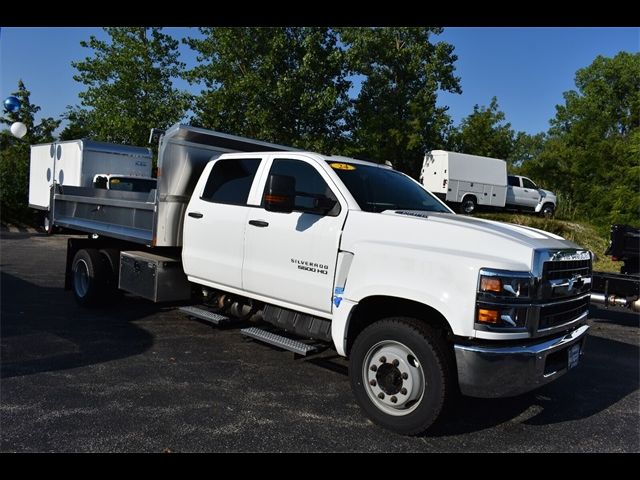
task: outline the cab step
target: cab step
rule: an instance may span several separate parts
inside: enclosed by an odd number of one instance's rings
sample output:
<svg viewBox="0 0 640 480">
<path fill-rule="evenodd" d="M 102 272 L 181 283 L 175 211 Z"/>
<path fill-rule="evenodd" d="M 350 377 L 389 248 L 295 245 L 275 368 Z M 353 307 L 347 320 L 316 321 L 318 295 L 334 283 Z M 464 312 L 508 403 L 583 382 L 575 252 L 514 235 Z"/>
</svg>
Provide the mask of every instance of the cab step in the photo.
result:
<svg viewBox="0 0 640 480">
<path fill-rule="evenodd" d="M 197 307 L 191 306 L 185 306 L 178 309 L 187 315 L 212 324 L 216 326 L 220 326 L 225 325 L 231 322 L 233 320 L 231 318 L 221 314 L 215 313 L 205 309 Z"/>
<path fill-rule="evenodd" d="M 266 330 L 255 327 L 241 329 L 241 333 L 255 339 L 295 353 L 304 356 L 317 351 L 318 347 L 313 345 L 309 345 L 301 341 L 285 337 Z"/>
</svg>

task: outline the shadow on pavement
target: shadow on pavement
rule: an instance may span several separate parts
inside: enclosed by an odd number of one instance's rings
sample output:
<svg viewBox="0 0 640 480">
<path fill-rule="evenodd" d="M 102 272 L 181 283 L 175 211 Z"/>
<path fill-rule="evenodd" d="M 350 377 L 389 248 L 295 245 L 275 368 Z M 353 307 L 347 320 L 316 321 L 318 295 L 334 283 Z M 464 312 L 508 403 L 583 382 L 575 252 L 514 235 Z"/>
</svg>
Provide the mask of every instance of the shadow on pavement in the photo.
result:
<svg viewBox="0 0 640 480">
<path fill-rule="evenodd" d="M 595 323 L 603 323 L 601 322 L 611 323 L 624 326 L 640 327 L 640 313 L 620 308 L 600 308 L 591 304 L 589 314 L 589 318 L 596 318 Z"/>
<path fill-rule="evenodd" d="M 4 378 L 27 375 L 41 372 L 61 370 L 105 362 L 138 354 L 148 349 L 153 343 L 153 336 L 131 322 L 152 314 L 159 310 L 157 306 L 125 297 L 115 306 L 93 310 L 80 308 L 75 302 L 71 293 L 58 288 L 47 288 L 38 286 L 1 271 L 0 295 L 2 299 L 0 331 L 1 351 L 0 377 Z"/>
</svg>

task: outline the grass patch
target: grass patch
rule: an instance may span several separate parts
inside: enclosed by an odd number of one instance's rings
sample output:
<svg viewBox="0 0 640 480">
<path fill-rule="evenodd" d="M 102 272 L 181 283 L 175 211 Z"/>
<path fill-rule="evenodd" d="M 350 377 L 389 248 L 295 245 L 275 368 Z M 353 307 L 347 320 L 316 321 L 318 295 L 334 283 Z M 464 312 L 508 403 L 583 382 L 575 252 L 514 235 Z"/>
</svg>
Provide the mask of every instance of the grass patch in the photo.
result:
<svg viewBox="0 0 640 480">
<path fill-rule="evenodd" d="M 542 230 L 558 235 L 579 245 L 582 247 L 592 251 L 595 255 L 595 261 L 593 267 L 595 271 L 619 272 L 621 264 L 620 262 L 614 262 L 607 256 L 604 253 L 609 243 L 609 236 L 603 237 L 596 227 L 585 222 L 577 221 L 569 221 L 552 218 L 550 219 L 533 215 L 504 213 L 481 213 L 476 215 L 477 217 L 530 227 Z"/>
</svg>

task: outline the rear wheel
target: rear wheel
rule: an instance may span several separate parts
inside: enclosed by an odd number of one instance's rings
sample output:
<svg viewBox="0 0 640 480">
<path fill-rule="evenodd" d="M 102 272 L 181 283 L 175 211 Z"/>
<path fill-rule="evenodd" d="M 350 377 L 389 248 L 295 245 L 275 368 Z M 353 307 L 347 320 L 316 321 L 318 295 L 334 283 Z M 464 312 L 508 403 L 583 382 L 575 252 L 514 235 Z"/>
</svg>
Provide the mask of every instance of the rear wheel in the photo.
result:
<svg viewBox="0 0 640 480">
<path fill-rule="evenodd" d="M 463 200 L 460 205 L 460 213 L 467 214 L 472 214 L 476 209 L 477 204 L 476 199 L 476 198 L 472 196 L 468 196 L 463 199 Z"/>
<path fill-rule="evenodd" d="M 54 228 L 51 221 L 50 216 L 50 212 L 45 212 L 43 213 L 42 222 L 42 227 L 44 231 L 47 235 L 52 235 L 54 232 Z"/>
<path fill-rule="evenodd" d="M 81 249 L 75 254 L 72 264 L 72 285 L 75 299 L 80 306 L 89 307 L 99 305 L 107 298 L 109 274 L 109 267 L 106 258 L 95 249 Z"/>
<path fill-rule="evenodd" d="M 360 406 L 374 422 L 395 432 L 407 435 L 417 435 L 427 430 L 437 419 L 452 388 L 451 364 L 440 333 L 417 319 L 405 317 L 396 317 L 378 321 L 362 331 L 355 341 L 351 352 L 349 373 L 353 392 Z"/>
</svg>

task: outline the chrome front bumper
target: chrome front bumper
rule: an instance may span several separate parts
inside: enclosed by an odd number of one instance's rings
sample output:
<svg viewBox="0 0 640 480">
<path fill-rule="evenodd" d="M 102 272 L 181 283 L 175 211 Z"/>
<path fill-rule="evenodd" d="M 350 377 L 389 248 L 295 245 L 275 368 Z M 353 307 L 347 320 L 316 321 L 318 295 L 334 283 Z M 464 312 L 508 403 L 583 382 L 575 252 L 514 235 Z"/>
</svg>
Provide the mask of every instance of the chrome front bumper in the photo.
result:
<svg viewBox="0 0 640 480">
<path fill-rule="evenodd" d="M 570 333 L 537 343 L 521 346 L 495 347 L 455 344 L 455 351 L 460 389 L 463 394 L 475 397 L 488 398 L 506 397 L 518 395 L 534 389 L 552 381 L 566 373 L 568 369 L 568 352 L 570 347 L 580 342 L 580 355 L 582 355 L 588 326 L 582 325 Z"/>
</svg>

